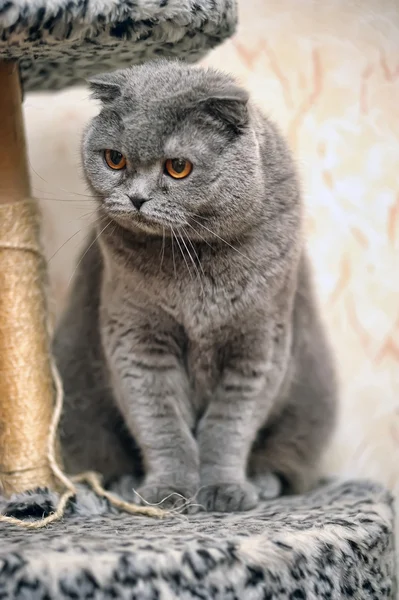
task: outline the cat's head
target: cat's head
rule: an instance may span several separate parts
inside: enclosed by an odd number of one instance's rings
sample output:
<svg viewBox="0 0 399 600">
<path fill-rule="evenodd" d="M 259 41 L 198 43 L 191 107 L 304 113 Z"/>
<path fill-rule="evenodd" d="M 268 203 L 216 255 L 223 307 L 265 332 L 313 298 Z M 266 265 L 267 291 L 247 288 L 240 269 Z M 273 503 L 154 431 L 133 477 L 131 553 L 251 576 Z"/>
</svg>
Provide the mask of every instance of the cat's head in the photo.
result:
<svg viewBox="0 0 399 600">
<path fill-rule="evenodd" d="M 160 235 L 184 227 L 186 234 L 198 239 L 211 237 L 215 234 L 225 237 L 234 237 L 255 224 L 262 209 L 262 171 L 257 138 L 251 119 L 247 93 L 229 77 L 219 72 L 163 60 L 96 77 L 90 81 L 92 94 L 103 103 L 101 111 L 88 126 L 83 140 L 83 163 L 86 176 L 105 213 L 125 228 Z"/>
</svg>

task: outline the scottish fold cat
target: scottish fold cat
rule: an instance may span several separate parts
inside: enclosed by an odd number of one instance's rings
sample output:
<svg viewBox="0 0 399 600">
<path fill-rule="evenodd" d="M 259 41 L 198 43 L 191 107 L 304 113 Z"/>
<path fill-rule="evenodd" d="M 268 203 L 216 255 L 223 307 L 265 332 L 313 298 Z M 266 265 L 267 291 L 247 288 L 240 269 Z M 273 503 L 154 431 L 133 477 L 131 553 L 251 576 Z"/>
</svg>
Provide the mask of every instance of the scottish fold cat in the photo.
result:
<svg viewBox="0 0 399 600">
<path fill-rule="evenodd" d="M 333 362 L 316 306 L 302 232 L 302 199 L 295 166 L 283 137 L 231 77 L 217 71 L 172 62 L 160 61 L 94 78 L 90 84 L 93 96 L 101 101 L 101 111 L 90 123 L 84 135 L 82 153 L 85 176 L 98 204 L 97 228 L 80 261 L 68 305 L 57 332 L 54 347 L 65 388 L 65 406 L 61 429 L 66 466 L 73 473 L 87 468 L 99 471 L 110 481 L 127 473 L 139 478 L 137 501 L 168 504 L 184 496 L 209 510 L 228 511 L 252 509 L 261 497 L 307 490 L 317 478 L 320 458 L 329 440 L 335 420 L 337 389 Z"/>
</svg>

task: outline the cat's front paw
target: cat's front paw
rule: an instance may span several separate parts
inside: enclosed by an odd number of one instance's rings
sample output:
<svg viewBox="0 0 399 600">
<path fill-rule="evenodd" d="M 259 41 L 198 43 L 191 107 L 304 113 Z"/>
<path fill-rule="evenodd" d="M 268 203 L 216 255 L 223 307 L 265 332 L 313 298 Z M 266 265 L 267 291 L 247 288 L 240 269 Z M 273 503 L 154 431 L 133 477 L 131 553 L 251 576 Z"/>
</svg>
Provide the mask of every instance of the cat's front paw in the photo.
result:
<svg viewBox="0 0 399 600">
<path fill-rule="evenodd" d="M 258 502 L 258 494 L 256 488 L 248 482 L 238 483 L 224 483 L 208 485 L 201 488 L 196 499 L 196 504 L 208 511 L 225 512 L 246 511 L 255 507 Z"/>
<path fill-rule="evenodd" d="M 136 503 L 144 506 L 149 505 L 156 505 L 161 508 L 165 509 L 178 508 L 182 508 L 188 505 L 195 493 L 195 491 L 181 486 L 176 487 L 165 484 L 150 484 L 141 486 L 135 493 L 135 497 L 134 499 Z"/>
</svg>

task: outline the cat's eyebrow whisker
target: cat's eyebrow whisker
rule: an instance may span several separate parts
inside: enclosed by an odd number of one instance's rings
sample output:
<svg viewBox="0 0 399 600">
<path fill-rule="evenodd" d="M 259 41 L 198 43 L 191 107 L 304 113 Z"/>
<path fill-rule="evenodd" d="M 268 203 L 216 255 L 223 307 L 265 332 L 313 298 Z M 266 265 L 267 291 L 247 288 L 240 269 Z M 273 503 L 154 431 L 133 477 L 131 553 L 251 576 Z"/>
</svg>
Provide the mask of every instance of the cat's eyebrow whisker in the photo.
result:
<svg viewBox="0 0 399 600">
<path fill-rule="evenodd" d="M 112 222 L 113 221 L 108 221 L 108 222 L 105 226 L 95 238 L 91 244 L 89 246 L 81 257 L 74 269 L 68 283 L 67 288 L 70 284 L 78 268 L 86 255 L 92 247 L 94 244 L 104 232 Z"/>
<path fill-rule="evenodd" d="M 255 261 L 254 261 L 240 251 L 220 236 L 202 224 L 193 219 L 194 222 L 198 225 L 203 228 L 211 234 L 215 236 L 215 237 L 219 239 L 228 246 L 235 251 L 244 258 L 253 264 L 256 265 Z"/>
</svg>

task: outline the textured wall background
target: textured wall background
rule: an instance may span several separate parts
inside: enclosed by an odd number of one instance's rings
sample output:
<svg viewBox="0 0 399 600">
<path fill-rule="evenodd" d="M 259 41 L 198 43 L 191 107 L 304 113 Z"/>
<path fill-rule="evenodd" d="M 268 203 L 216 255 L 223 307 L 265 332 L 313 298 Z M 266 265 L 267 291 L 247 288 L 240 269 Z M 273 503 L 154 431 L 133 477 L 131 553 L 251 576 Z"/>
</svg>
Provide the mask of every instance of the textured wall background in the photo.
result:
<svg viewBox="0 0 399 600">
<path fill-rule="evenodd" d="M 234 73 L 248 86 L 263 109 L 277 122 L 288 137 L 297 158 L 306 199 L 308 244 L 313 260 L 321 305 L 337 356 L 342 388 L 341 423 L 332 449 L 327 458 L 328 470 L 347 475 L 372 476 L 386 484 L 399 495 L 399 252 L 399 7 L 396 0 L 323 0 L 241 0 L 241 27 L 236 37 L 214 52 L 206 62 Z M 89 229 L 92 208 L 79 172 L 79 140 L 82 128 L 96 108 L 88 99 L 87 89 L 79 89 L 52 96 L 30 96 L 25 101 L 33 185 L 36 196 L 41 197 L 45 216 L 44 241 L 50 262 L 54 307 L 60 309 L 67 289 L 77 252 Z"/>
</svg>

